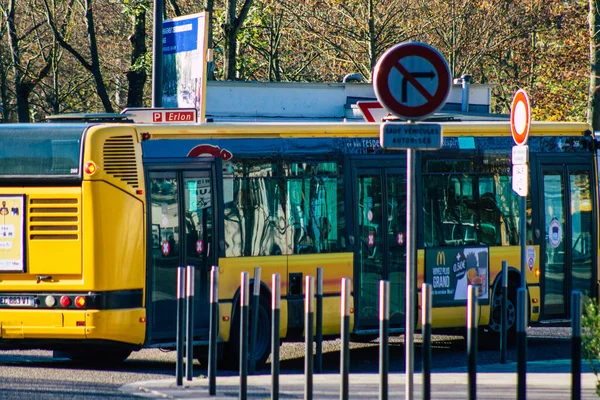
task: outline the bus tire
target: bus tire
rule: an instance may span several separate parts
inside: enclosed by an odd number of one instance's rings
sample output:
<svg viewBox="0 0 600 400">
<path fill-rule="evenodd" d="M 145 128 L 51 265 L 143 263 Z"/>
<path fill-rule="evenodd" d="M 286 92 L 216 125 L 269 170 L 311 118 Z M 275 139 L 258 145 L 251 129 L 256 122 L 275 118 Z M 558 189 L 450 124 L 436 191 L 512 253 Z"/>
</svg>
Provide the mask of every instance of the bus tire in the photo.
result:
<svg viewBox="0 0 600 400">
<path fill-rule="evenodd" d="M 489 325 L 482 331 L 484 334 L 480 343 L 484 348 L 492 348 L 499 349 L 500 345 L 500 339 L 502 316 L 502 303 L 504 298 L 503 289 L 498 287 L 494 292 L 490 313 L 490 318 Z M 512 346 L 516 343 L 517 301 L 517 297 L 516 293 L 517 289 L 517 284 L 509 285 L 508 291 L 507 312 L 507 345 Z"/>
<path fill-rule="evenodd" d="M 259 303 L 258 318 L 257 337 L 254 341 L 254 354 L 256 362 L 256 370 L 263 368 L 271 352 L 271 323 L 269 302 L 265 296 L 261 296 Z M 238 304 L 235 311 L 233 322 L 231 326 L 230 341 L 224 345 L 224 354 L 219 363 L 220 367 L 231 370 L 239 370 L 240 354 L 239 350 L 240 346 L 240 309 Z M 252 307 L 250 307 L 248 326 L 248 336 L 250 340 L 250 334 L 253 316 Z"/>
</svg>

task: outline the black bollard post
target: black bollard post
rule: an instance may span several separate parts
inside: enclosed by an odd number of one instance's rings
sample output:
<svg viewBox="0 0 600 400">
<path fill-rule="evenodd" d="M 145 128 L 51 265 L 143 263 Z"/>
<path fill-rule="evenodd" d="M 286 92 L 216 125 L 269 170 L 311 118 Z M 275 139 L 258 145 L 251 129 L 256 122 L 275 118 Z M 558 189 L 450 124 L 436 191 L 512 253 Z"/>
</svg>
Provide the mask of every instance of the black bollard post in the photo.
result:
<svg viewBox="0 0 600 400">
<path fill-rule="evenodd" d="M 260 297 L 261 275 L 261 267 L 255 267 L 254 272 L 253 297 L 252 304 L 252 308 L 251 335 L 249 345 L 249 374 L 254 374 L 256 369 L 255 348 L 255 344 L 257 336 L 258 326 L 258 321 L 259 307 Z"/>
<path fill-rule="evenodd" d="M 341 311 L 341 328 L 340 332 L 341 336 L 340 361 L 341 382 L 340 383 L 340 400 L 348 400 L 349 396 L 349 374 L 350 364 L 349 341 L 350 317 L 350 285 L 351 281 L 350 278 L 341 278 L 341 301 L 340 305 Z"/>
<path fill-rule="evenodd" d="M 500 344 L 500 362 L 504 365 L 507 361 L 507 334 L 508 294 L 508 266 L 507 261 L 502 261 L 502 293 L 501 316 L 501 321 Z"/>
<path fill-rule="evenodd" d="M 526 374 L 527 352 L 526 319 L 526 303 L 527 293 L 525 287 L 520 287 L 517 292 L 517 338 L 518 346 L 517 350 L 518 354 L 517 367 L 518 380 L 517 397 L 518 400 L 526 400 Z"/>
<path fill-rule="evenodd" d="M 477 397 L 476 392 L 477 364 L 477 354 L 478 346 L 477 342 L 478 320 L 478 312 L 477 295 L 478 287 L 474 285 L 468 285 L 467 316 L 467 330 L 468 352 L 468 398 L 471 400 L 476 400 Z"/>
<path fill-rule="evenodd" d="M 305 287 L 305 397 L 304 395 L 305 400 L 313 400 L 313 338 L 314 322 L 314 276 L 306 276 Z"/>
<path fill-rule="evenodd" d="M 217 346 L 218 324 L 218 316 L 219 312 L 218 307 L 218 278 L 219 270 L 218 266 L 213 266 L 211 270 L 210 310 L 209 333 L 209 363 L 208 367 L 209 387 L 209 395 L 212 396 L 216 395 L 216 382 Z"/>
<path fill-rule="evenodd" d="M 183 382 L 183 370 L 184 348 L 184 334 L 185 330 L 184 323 L 184 311 L 185 305 L 184 301 L 185 285 L 185 270 L 183 266 L 179 266 L 177 269 L 177 297 L 176 346 L 176 386 L 182 386 Z"/>
<path fill-rule="evenodd" d="M 582 313 L 581 292 L 577 291 L 573 291 L 571 297 L 571 308 L 572 330 L 572 347 L 571 351 L 572 357 L 571 363 L 572 375 L 572 381 L 571 400 L 577 400 L 581 399 L 581 358 L 582 354 L 581 347 L 582 342 L 581 335 L 581 323 Z"/>
<path fill-rule="evenodd" d="M 272 337 L 271 364 L 272 372 L 271 399 L 274 400 L 279 400 L 279 362 L 280 340 L 280 300 L 281 282 L 279 274 L 272 274 Z"/>
<path fill-rule="evenodd" d="M 242 272 L 241 275 L 240 311 L 240 370 L 240 383 L 239 400 L 247 400 L 247 379 L 248 357 L 248 338 L 247 331 L 248 333 L 249 301 L 249 276 L 248 272 Z"/>
<path fill-rule="evenodd" d="M 186 346 L 186 381 L 193 381 L 193 358 L 194 348 L 193 343 L 194 321 L 194 285 L 195 267 L 189 264 L 186 268 Z"/>
<path fill-rule="evenodd" d="M 315 337 L 316 346 L 315 373 L 322 373 L 322 336 L 323 302 L 323 270 L 320 266 L 317 269 L 317 279 L 316 302 L 316 339 Z"/>
<path fill-rule="evenodd" d="M 389 332 L 389 295 L 390 285 L 388 281 L 381 280 L 379 287 L 379 329 L 380 333 L 379 338 L 379 365 L 380 383 L 379 400 L 388 400 L 388 382 L 389 360 L 389 350 L 388 346 Z"/>
<path fill-rule="evenodd" d="M 432 323 L 432 285 L 427 283 L 422 283 L 422 299 L 421 303 L 422 307 L 422 335 L 423 339 L 422 358 L 422 376 L 423 380 L 422 397 L 423 400 L 431 400 L 431 368 L 432 362 L 431 345 Z"/>
</svg>

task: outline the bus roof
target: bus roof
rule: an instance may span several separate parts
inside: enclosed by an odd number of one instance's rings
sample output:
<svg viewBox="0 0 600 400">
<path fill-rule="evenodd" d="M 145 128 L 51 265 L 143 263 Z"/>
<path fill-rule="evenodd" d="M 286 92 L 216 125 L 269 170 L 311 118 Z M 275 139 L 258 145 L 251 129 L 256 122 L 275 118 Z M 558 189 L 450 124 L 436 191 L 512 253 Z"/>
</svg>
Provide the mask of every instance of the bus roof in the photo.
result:
<svg viewBox="0 0 600 400">
<path fill-rule="evenodd" d="M 135 126 L 140 133 L 148 133 L 151 139 L 186 138 L 197 136 L 240 138 L 257 137 L 312 137 L 329 136 L 352 137 L 379 137 L 381 124 L 367 123 L 277 123 L 259 122 L 261 123 L 214 123 L 171 125 L 161 125 L 141 124 Z M 464 121 L 462 122 L 440 122 L 444 136 L 511 136 L 509 122 L 487 121 Z M 580 122 L 532 122 L 529 135 L 534 136 L 544 136 L 548 135 L 561 136 L 591 136 L 592 132 L 591 128 L 588 124 Z"/>
</svg>

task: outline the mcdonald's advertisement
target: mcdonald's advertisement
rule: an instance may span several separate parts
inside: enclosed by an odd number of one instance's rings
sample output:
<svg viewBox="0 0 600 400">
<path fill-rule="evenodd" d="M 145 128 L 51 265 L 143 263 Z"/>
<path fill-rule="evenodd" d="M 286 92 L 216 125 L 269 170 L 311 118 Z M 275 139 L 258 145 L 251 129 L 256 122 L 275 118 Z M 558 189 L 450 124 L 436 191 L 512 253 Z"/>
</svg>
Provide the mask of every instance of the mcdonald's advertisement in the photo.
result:
<svg viewBox="0 0 600 400">
<path fill-rule="evenodd" d="M 432 298 L 433 306 L 461 306 L 466 304 L 468 285 L 477 285 L 478 299 L 485 304 L 489 301 L 489 251 L 487 247 L 446 247 L 444 248 L 427 248 L 425 255 L 425 281 L 432 285 Z"/>
<path fill-rule="evenodd" d="M 23 249 L 24 237 L 24 217 L 23 213 L 24 201 L 24 197 L 20 195 L 16 196 L 0 196 L 0 271 L 7 271 L 24 272 L 24 253 Z"/>
</svg>

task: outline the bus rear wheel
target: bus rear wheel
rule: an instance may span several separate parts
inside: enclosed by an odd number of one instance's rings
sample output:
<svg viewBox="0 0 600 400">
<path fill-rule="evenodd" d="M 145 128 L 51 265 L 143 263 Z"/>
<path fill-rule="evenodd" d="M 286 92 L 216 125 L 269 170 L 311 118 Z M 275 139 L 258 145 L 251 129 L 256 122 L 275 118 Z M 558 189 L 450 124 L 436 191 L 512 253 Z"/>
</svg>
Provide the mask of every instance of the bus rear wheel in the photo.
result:
<svg viewBox="0 0 600 400">
<path fill-rule="evenodd" d="M 109 366 L 121 364 L 123 362 L 131 355 L 132 350 L 126 349 L 83 349 L 68 350 L 59 353 L 63 355 L 73 361 L 79 363 L 87 365 L 96 365 Z"/>
<path fill-rule="evenodd" d="M 258 322 L 256 339 L 251 337 L 253 311 L 251 306 L 250 309 L 248 323 L 248 331 L 245 333 L 248 337 L 248 351 L 250 351 L 250 340 L 252 340 L 254 347 L 254 358 L 256 361 L 256 369 L 263 368 L 271 352 L 271 327 L 269 309 L 269 303 L 265 296 L 261 296 L 258 309 Z M 231 329 L 230 340 L 224 347 L 224 354 L 221 360 L 220 365 L 224 368 L 234 370 L 239 369 L 240 351 L 240 309 L 238 305 Z M 249 353 L 248 359 L 250 363 L 251 356 Z"/>
</svg>

